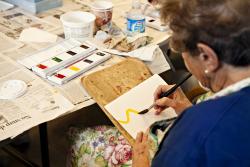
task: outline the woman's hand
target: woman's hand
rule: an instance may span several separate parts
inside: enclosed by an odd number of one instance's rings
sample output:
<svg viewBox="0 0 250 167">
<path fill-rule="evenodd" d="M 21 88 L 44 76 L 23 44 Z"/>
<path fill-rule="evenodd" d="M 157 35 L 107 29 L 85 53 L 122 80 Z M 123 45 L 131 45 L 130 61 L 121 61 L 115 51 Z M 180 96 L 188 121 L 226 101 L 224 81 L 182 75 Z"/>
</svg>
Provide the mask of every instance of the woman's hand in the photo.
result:
<svg viewBox="0 0 250 167">
<path fill-rule="evenodd" d="M 174 93 L 167 97 L 159 98 L 161 93 L 165 92 L 170 89 L 174 85 L 159 85 L 154 94 L 154 105 L 155 103 L 154 109 L 156 110 L 156 114 L 160 114 L 164 109 L 168 107 L 172 107 L 175 111 L 177 115 L 178 115 L 187 108 L 191 106 L 192 106 L 192 104 L 185 95 L 179 87 Z"/>
<path fill-rule="evenodd" d="M 148 134 L 146 133 L 140 132 L 139 134 L 138 132 L 135 143 L 133 147 L 133 154 L 132 163 L 132 167 L 149 167 L 150 165 L 148 145 Z"/>
</svg>

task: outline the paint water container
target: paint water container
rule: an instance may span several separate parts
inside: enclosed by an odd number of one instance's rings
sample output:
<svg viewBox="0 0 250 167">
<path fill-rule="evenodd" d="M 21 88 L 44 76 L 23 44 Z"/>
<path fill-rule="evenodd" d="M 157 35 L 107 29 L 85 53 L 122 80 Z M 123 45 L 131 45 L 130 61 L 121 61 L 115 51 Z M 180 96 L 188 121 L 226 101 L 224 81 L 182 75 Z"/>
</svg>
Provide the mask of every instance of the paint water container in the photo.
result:
<svg viewBox="0 0 250 167">
<path fill-rule="evenodd" d="M 128 12 L 127 17 L 127 31 L 128 35 L 132 36 L 139 33 L 144 33 L 145 31 L 145 17 L 142 12 L 140 7 L 141 5 L 139 0 L 133 0 L 132 3 L 132 7 L 130 11 Z"/>
<path fill-rule="evenodd" d="M 66 39 L 73 38 L 80 41 L 83 41 L 89 38 L 93 37 L 94 27 L 94 22 L 96 18 L 92 13 L 79 11 L 71 11 L 73 12 L 68 12 L 62 15 L 61 14 L 60 20 L 62 21 L 64 30 L 65 38 Z"/>
<path fill-rule="evenodd" d="M 97 30 L 109 31 L 107 32 L 109 32 L 112 26 L 112 22 L 113 6 L 112 2 L 101 0 L 97 0 L 99 1 L 94 1 L 91 5 L 90 3 L 92 13 L 96 16 L 96 18 L 95 22 Z"/>
</svg>

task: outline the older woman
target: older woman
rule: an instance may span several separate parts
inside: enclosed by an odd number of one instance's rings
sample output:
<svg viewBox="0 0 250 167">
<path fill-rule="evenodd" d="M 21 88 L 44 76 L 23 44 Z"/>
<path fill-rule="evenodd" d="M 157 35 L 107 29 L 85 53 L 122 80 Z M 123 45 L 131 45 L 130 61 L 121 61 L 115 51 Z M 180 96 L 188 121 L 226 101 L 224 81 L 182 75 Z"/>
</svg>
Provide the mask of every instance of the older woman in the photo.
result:
<svg viewBox="0 0 250 167">
<path fill-rule="evenodd" d="M 215 94 L 205 101 L 194 106 L 182 95 L 180 91 L 176 91 L 171 97 L 163 98 L 159 99 L 159 94 L 169 89 L 169 86 L 161 86 L 156 90 L 155 97 L 155 109 L 158 114 L 165 108 L 169 106 L 174 108 L 180 114 L 165 135 L 152 161 L 152 166 L 157 167 L 164 166 L 171 167 L 194 166 L 220 167 L 225 166 L 250 166 L 250 9 L 250 0 L 163 0 L 162 9 L 162 16 L 165 21 L 168 22 L 173 32 L 171 40 L 171 47 L 175 50 L 181 52 L 186 65 L 189 70 L 200 82 L 203 86 L 208 88 Z M 139 133 L 134 147 L 133 162 L 134 167 L 145 167 L 150 165 L 148 146 L 148 135 L 144 133 Z"/>
</svg>

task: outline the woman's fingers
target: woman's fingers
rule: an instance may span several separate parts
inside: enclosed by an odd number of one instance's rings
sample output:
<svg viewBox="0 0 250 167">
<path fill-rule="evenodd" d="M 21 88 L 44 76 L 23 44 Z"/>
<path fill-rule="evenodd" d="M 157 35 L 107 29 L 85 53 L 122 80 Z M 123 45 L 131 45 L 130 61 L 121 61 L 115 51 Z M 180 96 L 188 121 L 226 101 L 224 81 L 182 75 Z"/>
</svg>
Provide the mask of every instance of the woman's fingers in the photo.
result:
<svg viewBox="0 0 250 167">
<path fill-rule="evenodd" d="M 163 97 L 163 98 L 156 100 L 154 104 L 155 104 L 155 114 L 158 115 L 167 107 L 170 107 L 175 108 L 176 104 L 176 101 L 167 97 Z"/>
<path fill-rule="evenodd" d="M 159 86 L 158 86 L 154 93 L 154 100 L 155 100 L 159 99 L 160 95 L 164 92 L 165 92 L 171 88 L 172 87 L 174 86 L 172 85 L 161 85 Z"/>
<path fill-rule="evenodd" d="M 147 142 L 148 138 L 148 134 L 147 133 L 143 133 L 142 142 L 145 142 L 143 143 Z"/>
<path fill-rule="evenodd" d="M 158 115 L 166 108 L 169 107 L 173 108 L 178 115 L 179 112 L 179 114 L 183 111 L 188 107 L 192 105 L 192 104 L 187 98 L 181 89 L 179 88 L 174 92 L 167 97 L 160 98 L 161 93 L 165 92 L 173 87 L 173 85 L 159 85 L 154 94 L 154 104 L 155 114 Z"/>
<path fill-rule="evenodd" d="M 142 142 L 143 132 L 138 132 L 140 133 L 137 133 L 136 139 L 136 143 L 138 143 Z"/>
<path fill-rule="evenodd" d="M 160 94 L 161 94 L 163 85 L 161 85 L 157 87 L 155 91 L 153 97 L 154 95 L 154 100 L 157 100 L 158 99 Z"/>
<path fill-rule="evenodd" d="M 133 151 L 132 164 L 133 167 L 149 167 L 150 165 L 149 156 L 149 152 L 147 140 L 148 140 L 148 135 L 147 133 L 139 132 L 136 137 L 136 141 L 133 147 Z"/>
<path fill-rule="evenodd" d="M 154 108 L 155 110 L 159 110 L 160 108 L 161 107 L 154 104 Z"/>
<path fill-rule="evenodd" d="M 136 139 L 136 143 L 143 143 L 147 141 L 148 139 L 148 133 L 138 132 L 140 133 L 137 133 Z"/>
<path fill-rule="evenodd" d="M 155 114 L 157 115 L 161 115 L 159 114 L 166 108 L 157 107 L 159 108 L 155 110 Z"/>
<path fill-rule="evenodd" d="M 176 104 L 175 100 L 171 99 L 167 97 L 163 97 L 163 98 L 156 100 L 154 104 L 159 107 L 163 108 L 167 107 L 171 107 L 175 108 L 175 104 Z"/>
</svg>

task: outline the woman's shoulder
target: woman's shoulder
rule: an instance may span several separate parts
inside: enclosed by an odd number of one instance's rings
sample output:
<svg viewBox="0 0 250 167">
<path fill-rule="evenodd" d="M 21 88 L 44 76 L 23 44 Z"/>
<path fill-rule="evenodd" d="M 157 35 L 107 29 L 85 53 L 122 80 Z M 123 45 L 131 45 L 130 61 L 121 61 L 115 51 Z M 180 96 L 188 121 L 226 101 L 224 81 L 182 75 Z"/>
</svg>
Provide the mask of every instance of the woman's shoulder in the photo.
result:
<svg viewBox="0 0 250 167">
<path fill-rule="evenodd" d="M 213 99 L 202 102 L 186 110 L 178 119 L 175 124 L 173 128 L 175 132 L 173 133 L 180 133 L 180 135 L 188 130 L 190 133 L 189 138 L 199 138 L 200 142 L 204 141 L 211 132 L 216 131 L 219 126 L 225 127 L 226 131 L 226 127 L 235 123 L 239 126 L 243 124 L 248 124 L 250 117 L 250 87 L 236 92 L 226 96 Z M 243 120 L 244 122 L 240 122 L 239 120 Z M 244 121 L 246 118 L 248 121 Z"/>
<path fill-rule="evenodd" d="M 250 86 L 248 87 L 247 87 L 238 91 L 225 96 L 219 97 L 218 97 L 205 101 L 199 103 L 193 107 L 189 109 L 189 112 L 194 113 L 192 112 L 199 111 L 203 111 L 198 113 L 202 114 L 207 114 L 204 112 L 211 112 L 213 111 L 222 112 L 225 110 L 233 109 L 239 105 L 243 107 L 245 107 L 249 108 L 250 106 Z"/>
<path fill-rule="evenodd" d="M 210 131 L 208 131 L 206 136 L 204 136 L 203 151 L 207 156 L 206 158 L 210 164 L 210 166 L 223 166 L 223 162 L 232 162 L 231 166 L 250 166 L 249 156 L 250 158 L 250 133 L 248 133 L 250 130 L 249 122 L 250 120 L 250 87 L 244 89 L 228 97 L 224 97 L 225 100 L 233 98 L 237 99 L 223 112 L 225 112 Z M 233 160 L 232 157 L 236 157 Z"/>
<path fill-rule="evenodd" d="M 213 131 L 219 129 L 215 127 L 220 126 L 220 130 L 222 127 L 235 126 L 243 126 L 249 123 L 250 117 L 250 86 L 239 91 L 230 94 L 226 96 L 220 97 L 206 101 L 202 102 L 187 110 L 183 119 L 184 122 L 192 120 L 197 127 L 197 131 L 202 131 L 204 138 L 210 134 Z"/>
</svg>

